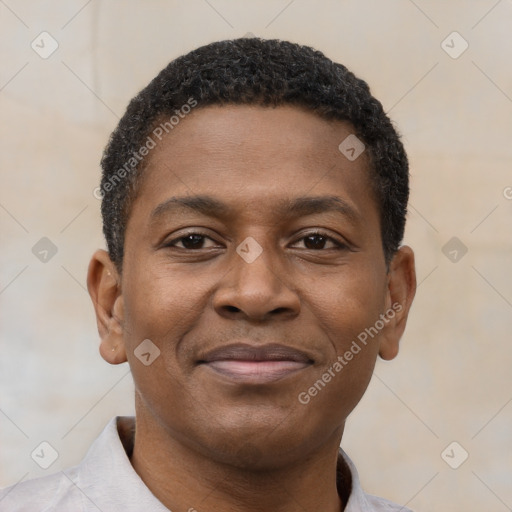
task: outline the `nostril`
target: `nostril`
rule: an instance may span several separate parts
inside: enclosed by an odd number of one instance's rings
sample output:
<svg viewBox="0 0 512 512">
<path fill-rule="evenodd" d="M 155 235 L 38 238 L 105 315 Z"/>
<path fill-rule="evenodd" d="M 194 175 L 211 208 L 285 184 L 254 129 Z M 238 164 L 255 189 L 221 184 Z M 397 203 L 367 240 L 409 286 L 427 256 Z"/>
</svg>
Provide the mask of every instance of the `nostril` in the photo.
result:
<svg viewBox="0 0 512 512">
<path fill-rule="evenodd" d="M 225 309 L 231 312 L 239 312 L 240 310 L 240 309 L 234 306 L 228 305 L 226 307 L 225 305 Z"/>
</svg>

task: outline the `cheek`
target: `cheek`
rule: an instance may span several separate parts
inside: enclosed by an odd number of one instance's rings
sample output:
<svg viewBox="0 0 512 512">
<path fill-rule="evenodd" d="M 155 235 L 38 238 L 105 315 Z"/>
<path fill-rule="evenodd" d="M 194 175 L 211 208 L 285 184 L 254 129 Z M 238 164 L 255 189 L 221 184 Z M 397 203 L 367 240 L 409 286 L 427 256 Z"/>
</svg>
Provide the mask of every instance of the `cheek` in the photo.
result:
<svg viewBox="0 0 512 512">
<path fill-rule="evenodd" d="M 126 276 L 126 284 L 124 288 L 127 325 L 131 331 L 148 337 L 152 335 L 158 338 L 167 332 L 185 328 L 190 321 L 198 315 L 204 306 L 203 302 L 206 300 L 206 286 L 201 284 L 202 280 L 194 273 L 189 276 L 182 272 L 176 272 L 168 265 L 152 265 L 148 260 L 146 268 L 136 268 Z"/>
<path fill-rule="evenodd" d="M 382 311 L 383 299 L 373 288 L 357 287 L 358 292 L 347 286 L 330 301 L 329 308 L 324 307 L 321 311 L 316 310 L 316 320 L 332 345 L 328 358 L 317 369 L 314 374 L 298 396 L 300 404 L 308 403 L 307 407 L 311 407 L 311 417 L 323 418 L 325 425 L 338 425 L 348 416 L 360 400 L 367 388 L 372 376 L 379 349 L 379 335 L 369 336 L 367 330 L 375 323 Z"/>
<path fill-rule="evenodd" d="M 156 389 L 174 389 L 181 388 L 193 369 L 191 349 L 195 346 L 189 342 L 195 332 L 210 331 L 212 315 L 209 311 L 212 291 L 218 278 L 219 273 L 196 267 L 193 271 L 179 270 L 166 262 L 150 265 L 148 261 L 144 267 L 136 268 L 126 275 L 124 336 L 129 361 L 137 385 L 139 379 L 153 379 Z M 147 338 L 159 349 L 158 359 L 151 365 L 152 371 L 148 373 L 136 358 L 137 348 Z M 153 389 L 148 385 L 148 393 L 154 393 Z M 168 386 L 162 386 L 162 382 L 167 382 Z"/>
<path fill-rule="evenodd" d="M 184 410 L 190 400 L 189 391 L 183 384 L 188 368 L 179 361 L 180 348 L 182 339 L 198 322 L 207 299 L 206 291 L 196 283 L 194 279 L 177 279 L 169 267 L 157 266 L 150 269 L 136 269 L 126 276 L 125 297 L 124 338 L 127 350 L 127 355 L 136 389 L 145 406 L 161 417 L 173 410 Z M 149 349 L 140 350 L 142 340 L 150 340 Z M 143 356 L 149 351 L 151 356 Z"/>
<path fill-rule="evenodd" d="M 379 336 L 372 329 L 385 307 L 385 275 L 369 268 L 347 268 L 341 268 L 337 275 L 321 281 L 317 279 L 311 281 L 308 295 L 313 312 L 314 320 L 326 336 L 332 347 L 328 359 L 319 367 L 310 388 L 302 390 L 307 394 L 302 396 L 305 400 L 310 399 L 322 414 L 331 414 L 333 422 L 341 417 L 346 417 L 359 401 L 367 387 L 372 375 L 379 348 Z M 325 387 L 321 383 L 327 381 Z"/>
<path fill-rule="evenodd" d="M 347 266 L 339 269 L 337 273 L 320 279 L 312 279 L 309 284 L 308 301 L 313 311 L 314 319 L 328 336 L 337 354 L 341 354 L 350 347 L 351 343 L 369 328 L 374 325 L 380 314 L 384 312 L 386 293 L 386 281 L 385 274 L 372 269 L 371 265 Z"/>
</svg>

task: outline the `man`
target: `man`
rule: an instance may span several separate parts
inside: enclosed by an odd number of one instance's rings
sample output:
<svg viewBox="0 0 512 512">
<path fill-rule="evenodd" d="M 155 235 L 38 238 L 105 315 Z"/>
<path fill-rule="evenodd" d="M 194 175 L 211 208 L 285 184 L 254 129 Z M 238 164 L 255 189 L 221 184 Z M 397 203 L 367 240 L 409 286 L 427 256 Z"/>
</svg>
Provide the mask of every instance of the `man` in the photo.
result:
<svg viewBox="0 0 512 512">
<path fill-rule="evenodd" d="M 3 491 L 0 509 L 11 511 L 237 511 L 387 511 L 408 509 L 362 492 L 354 465 L 339 447 L 346 419 L 367 388 L 378 355 L 388 361 L 396 356 L 416 287 L 413 251 L 401 245 L 409 190 L 407 157 L 395 129 L 364 81 L 311 48 L 277 40 L 241 39 L 211 43 L 171 62 L 131 103 L 110 139 L 102 160 L 102 212 L 108 251 L 96 251 L 89 266 L 88 287 L 95 308 L 103 358 L 113 365 L 128 361 L 135 383 L 136 418 L 113 418 L 80 465 L 61 473 L 22 483 Z"/>
</svg>

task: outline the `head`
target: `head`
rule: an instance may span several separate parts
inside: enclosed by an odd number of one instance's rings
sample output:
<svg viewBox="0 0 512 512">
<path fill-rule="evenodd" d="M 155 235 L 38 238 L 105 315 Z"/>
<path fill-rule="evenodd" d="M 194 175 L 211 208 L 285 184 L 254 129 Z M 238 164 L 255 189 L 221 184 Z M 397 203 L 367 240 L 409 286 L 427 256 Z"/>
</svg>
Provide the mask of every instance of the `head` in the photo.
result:
<svg viewBox="0 0 512 512">
<path fill-rule="evenodd" d="M 390 360 L 396 355 L 415 290 L 414 258 L 409 247 L 401 247 L 409 192 L 407 158 L 397 132 L 364 81 L 314 49 L 284 41 L 245 38 L 208 44 L 174 60 L 133 99 L 112 135 L 102 158 L 102 216 L 108 251 L 96 251 L 89 268 L 88 285 L 96 310 L 103 358 L 113 364 L 129 361 L 135 382 L 137 415 L 162 426 L 180 444 L 222 461 L 237 465 L 248 438 L 266 447 L 258 463 L 266 467 L 286 463 L 301 454 L 340 439 L 345 420 L 366 390 L 377 356 Z"/>
</svg>

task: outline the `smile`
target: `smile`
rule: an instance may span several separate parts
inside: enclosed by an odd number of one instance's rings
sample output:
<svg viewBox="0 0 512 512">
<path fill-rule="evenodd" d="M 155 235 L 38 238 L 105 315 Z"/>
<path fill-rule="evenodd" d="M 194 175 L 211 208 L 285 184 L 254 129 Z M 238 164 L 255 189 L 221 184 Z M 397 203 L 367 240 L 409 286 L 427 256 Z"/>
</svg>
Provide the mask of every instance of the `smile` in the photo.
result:
<svg viewBox="0 0 512 512">
<path fill-rule="evenodd" d="M 219 348 L 209 352 L 198 363 L 207 367 L 216 373 L 231 380 L 241 383 L 250 384 L 262 384 L 276 381 L 293 374 L 310 366 L 313 362 L 306 354 L 290 347 L 274 344 L 255 347 L 244 344 L 238 344 Z"/>
</svg>

